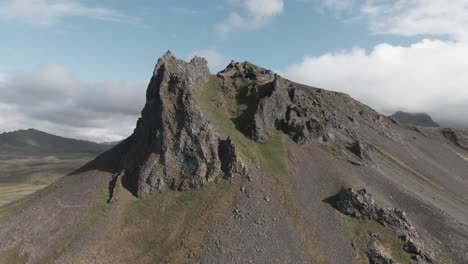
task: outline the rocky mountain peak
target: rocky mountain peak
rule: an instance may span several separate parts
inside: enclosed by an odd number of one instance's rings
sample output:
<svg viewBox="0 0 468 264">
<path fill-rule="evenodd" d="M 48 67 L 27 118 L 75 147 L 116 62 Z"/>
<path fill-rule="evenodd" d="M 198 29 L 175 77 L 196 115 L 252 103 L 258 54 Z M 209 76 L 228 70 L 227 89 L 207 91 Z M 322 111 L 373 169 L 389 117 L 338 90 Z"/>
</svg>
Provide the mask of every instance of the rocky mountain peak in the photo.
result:
<svg viewBox="0 0 468 264">
<path fill-rule="evenodd" d="M 226 135 L 220 133 L 217 127 L 203 114 L 197 95 L 209 88 L 221 98 L 220 102 L 215 102 L 220 111 L 226 112 L 236 129 L 251 140 L 260 143 L 265 143 L 276 131 L 280 131 L 296 142 L 302 144 L 314 142 L 331 141 L 351 144 L 359 140 L 353 128 L 357 123 L 357 117 L 350 117 L 348 111 L 373 121 L 383 122 L 378 115 L 364 106 L 359 105 L 349 96 L 300 85 L 283 78 L 271 71 L 257 66 L 249 62 L 232 62 L 222 71 L 215 75 L 210 74 L 206 60 L 197 56 L 188 62 L 178 59 L 169 51 L 159 59 L 147 90 L 146 103 L 133 135 L 123 143 L 124 147 L 122 161 L 118 175 L 122 176 L 124 185 L 138 197 L 169 188 L 180 190 L 203 187 L 220 175 L 230 176 L 246 173 L 246 168 L 240 159 L 233 141 Z"/>
<path fill-rule="evenodd" d="M 223 138 L 203 115 L 196 101 L 196 91 L 202 87 L 211 76 L 205 59 L 196 57 L 189 62 L 177 59 L 168 51 L 159 59 L 147 90 L 147 96 L 146 103 L 133 135 L 125 142 L 126 148 L 119 174 L 122 178 L 124 185 L 137 196 L 141 197 L 156 191 L 161 191 L 167 188 L 174 189 L 200 188 L 213 180 L 220 175 L 230 176 L 242 172 L 243 166 L 236 156 L 235 149 L 229 139 Z"/>
<path fill-rule="evenodd" d="M 429 114 L 425 113 L 413 113 L 401 111 L 399 111 L 390 116 L 390 117 L 402 123 L 412 125 L 426 127 L 440 127 L 432 118 Z"/>
<path fill-rule="evenodd" d="M 257 82 L 258 83 L 264 84 L 273 80 L 275 74 L 271 71 L 255 65 L 247 61 L 243 62 L 237 62 L 231 61 L 225 69 L 219 73 L 219 76 L 224 76 L 234 78 L 240 78 Z"/>
</svg>

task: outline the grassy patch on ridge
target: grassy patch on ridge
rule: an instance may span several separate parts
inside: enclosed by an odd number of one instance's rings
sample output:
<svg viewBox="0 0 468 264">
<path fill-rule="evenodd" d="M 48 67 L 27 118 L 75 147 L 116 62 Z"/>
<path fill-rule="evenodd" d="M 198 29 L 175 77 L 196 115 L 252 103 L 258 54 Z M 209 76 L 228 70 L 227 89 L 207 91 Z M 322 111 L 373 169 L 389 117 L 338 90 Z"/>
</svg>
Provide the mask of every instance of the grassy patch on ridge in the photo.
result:
<svg viewBox="0 0 468 264">
<path fill-rule="evenodd" d="M 394 260 L 398 263 L 405 264 L 414 262 L 411 258 L 413 255 L 403 250 L 403 242 L 398 237 L 395 231 L 389 227 L 385 227 L 378 223 L 372 220 L 363 221 L 358 219 L 345 216 L 346 218 L 346 222 L 351 238 L 353 241 L 353 246 L 357 254 L 357 263 L 361 264 L 365 264 L 369 263 L 366 253 L 367 248 L 371 240 L 370 235 L 372 233 L 379 234 L 380 238 L 381 249 L 390 256 Z"/>
<path fill-rule="evenodd" d="M 222 217 L 227 207 L 231 204 L 240 187 L 238 182 L 219 181 L 199 190 L 177 191 L 168 190 L 162 194 L 155 194 L 132 202 L 126 211 L 123 220 L 123 228 L 126 238 L 139 252 L 138 256 L 133 261 L 141 263 L 186 263 L 191 261 L 187 256 L 190 251 L 197 256 L 201 255 L 202 250 L 200 241 L 204 240 L 207 231 L 217 218 Z"/>
<path fill-rule="evenodd" d="M 237 149 L 240 156 L 248 165 L 262 168 L 264 172 L 271 176 L 278 187 L 281 195 L 282 201 L 286 209 L 290 219 L 306 245 L 308 251 L 317 263 L 328 263 L 322 254 L 320 249 L 316 246 L 303 221 L 290 188 L 290 180 L 287 162 L 287 154 L 285 138 L 282 132 L 278 131 L 274 133 L 265 143 L 260 144 L 251 140 L 238 130 L 232 120 L 228 112 L 229 109 L 234 109 L 232 98 L 227 98 L 223 93 L 221 81 L 217 76 L 211 76 L 206 85 L 201 89 L 197 95 L 197 100 L 202 110 L 218 129 L 223 134 L 231 137 Z M 237 93 L 242 92 L 246 91 L 237 91 Z"/>
</svg>

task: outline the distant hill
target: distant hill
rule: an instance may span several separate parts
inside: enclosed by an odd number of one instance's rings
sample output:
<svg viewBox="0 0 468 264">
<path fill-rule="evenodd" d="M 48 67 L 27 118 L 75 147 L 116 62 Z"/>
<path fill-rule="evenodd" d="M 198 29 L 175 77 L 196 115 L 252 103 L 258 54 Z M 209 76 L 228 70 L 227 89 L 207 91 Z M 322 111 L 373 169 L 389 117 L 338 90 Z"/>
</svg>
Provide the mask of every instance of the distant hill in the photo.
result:
<svg viewBox="0 0 468 264">
<path fill-rule="evenodd" d="M 5 133 L 0 134 L 0 206 L 18 200 L 27 195 L 43 188 L 47 186 L 93 159 L 100 153 L 112 147 L 114 143 L 99 144 L 87 141 L 71 139 L 57 136 L 33 129 L 29 129 Z"/>
<path fill-rule="evenodd" d="M 440 127 L 440 125 L 435 122 L 431 117 L 431 116 L 426 113 L 411 113 L 400 111 L 399 111 L 394 114 L 389 117 L 391 117 L 400 122 L 406 124 L 424 127 Z"/>
<path fill-rule="evenodd" d="M 110 148 L 109 144 L 100 144 L 92 142 L 61 137 L 57 136 L 33 129 L 26 130 L 20 130 L 12 132 L 8 132 L 0 134 L 0 155 L 36 155 L 40 156 L 73 153 L 81 153 L 98 154 Z"/>
</svg>

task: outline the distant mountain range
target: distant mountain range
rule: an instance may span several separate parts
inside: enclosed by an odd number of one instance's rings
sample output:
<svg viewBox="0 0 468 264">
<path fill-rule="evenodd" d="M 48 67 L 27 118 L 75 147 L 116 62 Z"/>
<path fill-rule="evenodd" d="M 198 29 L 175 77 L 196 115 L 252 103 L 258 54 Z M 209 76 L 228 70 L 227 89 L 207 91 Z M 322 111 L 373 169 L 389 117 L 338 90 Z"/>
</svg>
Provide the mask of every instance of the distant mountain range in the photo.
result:
<svg viewBox="0 0 468 264">
<path fill-rule="evenodd" d="M 412 125 L 424 127 L 440 127 L 440 125 L 434 121 L 431 117 L 431 116 L 426 113 L 411 113 L 400 111 L 399 111 L 394 114 L 390 116 L 392 118 L 402 123 Z"/>
<path fill-rule="evenodd" d="M 0 134 L 0 206 L 6 204 L 19 200 L 23 197 L 47 186 L 93 159 L 100 153 L 112 147 L 116 143 L 107 143 L 99 144 L 92 142 L 61 137 L 32 129 L 4 133 Z"/>
<path fill-rule="evenodd" d="M 61 137 L 43 132 L 35 129 L 30 129 L 26 130 L 20 130 L 12 132 L 8 132 L 0 134 L 0 155 L 32 155 L 43 156 L 72 153 L 82 153 L 97 154 L 109 149 L 109 144 L 100 144 L 92 142 Z"/>
</svg>

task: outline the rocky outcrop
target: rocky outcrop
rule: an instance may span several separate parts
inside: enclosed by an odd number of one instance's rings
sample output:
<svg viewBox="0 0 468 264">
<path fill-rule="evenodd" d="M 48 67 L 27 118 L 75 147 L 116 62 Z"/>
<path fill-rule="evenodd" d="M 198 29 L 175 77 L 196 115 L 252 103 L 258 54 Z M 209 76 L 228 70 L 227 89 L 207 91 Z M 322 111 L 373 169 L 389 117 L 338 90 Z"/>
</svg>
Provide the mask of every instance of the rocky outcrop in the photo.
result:
<svg viewBox="0 0 468 264">
<path fill-rule="evenodd" d="M 387 225 L 406 230 L 414 234 L 414 228 L 407 218 L 405 212 L 394 208 L 388 208 L 388 209 L 377 206 L 375 203 L 374 197 L 371 195 L 364 189 L 356 191 L 350 188 L 344 188 L 333 198 L 333 202 L 334 207 L 344 214 L 353 217 L 363 219 L 370 219 L 378 222 L 383 225 Z"/>
<path fill-rule="evenodd" d="M 394 208 L 383 208 L 377 205 L 373 196 L 364 189 L 356 191 L 350 188 L 344 188 L 337 194 L 327 200 L 340 212 L 348 216 L 365 220 L 372 220 L 377 222 L 384 226 L 388 226 L 395 229 L 400 234 L 399 238 L 404 242 L 402 249 L 409 253 L 414 254 L 414 258 L 418 264 L 431 263 L 438 263 L 432 256 L 431 252 L 425 249 L 422 242 L 418 240 L 418 235 L 413 225 L 408 219 L 405 212 Z M 367 252 L 370 263 L 394 263 L 393 260 L 387 258 L 378 250 L 378 234 L 373 234 Z"/>
<path fill-rule="evenodd" d="M 246 166 L 242 163 L 237 154 L 235 145 L 233 143 L 230 137 L 224 140 L 220 139 L 218 147 L 218 153 L 221 164 L 221 169 L 224 173 L 225 177 L 232 177 L 236 174 L 247 175 L 247 170 Z"/>
<path fill-rule="evenodd" d="M 338 123 L 333 119 L 333 115 L 323 107 L 320 97 L 312 97 L 296 87 L 293 83 L 269 71 L 253 65 L 247 62 L 242 63 L 232 62 L 226 69 L 217 75 L 225 81 L 228 79 L 237 91 L 243 91 L 242 99 L 237 98 L 238 103 L 245 103 L 246 107 L 239 115 L 236 119 L 240 124 L 237 128 L 248 137 L 257 142 L 262 143 L 266 141 L 274 130 L 280 130 L 291 137 L 295 142 L 302 143 L 313 141 L 333 141 L 334 137 L 330 130 L 331 127 L 336 127 Z"/>
<path fill-rule="evenodd" d="M 233 175 L 245 169 L 235 152 L 235 148 L 230 140 L 223 140 L 212 125 L 203 115 L 195 99 L 196 92 L 208 81 L 210 73 L 205 59 L 196 57 L 188 63 L 177 59 L 168 51 L 158 62 L 146 94 L 146 104 L 133 134 L 127 141 L 128 148 L 123 158 L 123 165 L 121 169 L 126 172 L 123 178 L 124 185 L 138 197 L 144 196 L 155 191 L 161 191 L 167 188 L 180 190 L 203 187 L 220 175 Z"/>
<path fill-rule="evenodd" d="M 450 140 L 453 144 L 468 151 L 468 134 L 449 128 L 445 128 L 441 130 L 442 135 L 446 138 Z"/>
<path fill-rule="evenodd" d="M 384 254 L 380 248 L 380 238 L 378 234 L 372 233 L 371 235 L 370 233 L 371 239 L 371 240 L 368 246 L 367 251 L 367 256 L 370 264 L 392 264 L 396 263 L 394 260 Z"/>
<path fill-rule="evenodd" d="M 372 163 L 372 157 L 371 150 L 373 149 L 373 145 L 367 144 L 359 140 L 358 140 L 353 143 L 349 149 L 349 150 L 357 156 L 362 161 L 360 162 L 352 160 L 349 161 L 355 164 L 365 165 L 368 165 Z"/>
</svg>

